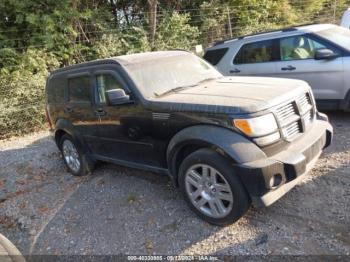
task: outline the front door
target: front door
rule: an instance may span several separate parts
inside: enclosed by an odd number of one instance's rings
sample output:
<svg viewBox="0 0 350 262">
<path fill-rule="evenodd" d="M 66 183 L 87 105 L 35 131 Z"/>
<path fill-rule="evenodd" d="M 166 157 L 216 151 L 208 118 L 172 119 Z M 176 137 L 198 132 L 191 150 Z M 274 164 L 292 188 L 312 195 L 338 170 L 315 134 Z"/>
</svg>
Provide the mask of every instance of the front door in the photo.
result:
<svg viewBox="0 0 350 262">
<path fill-rule="evenodd" d="M 159 166 L 159 162 L 154 151 L 153 141 L 152 137 L 149 133 L 152 129 L 151 112 L 145 111 L 143 107 L 139 105 L 137 99 L 131 92 L 123 80 L 115 70 L 101 70 L 94 73 L 96 92 L 96 108 L 95 113 L 99 120 L 99 136 L 104 149 L 103 156 L 113 160 L 117 160 L 121 163 L 127 160 L 127 164 L 134 163 L 152 166 Z M 113 89 L 124 89 L 125 92 L 130 95 L 130 102 L 125 104 L 110 106 L 108 102 L 106 91 Z"/>
<path fill-rule="evenodd" d="M 338 49 L 311 35 L 298 35 L 300 36 L 295 36 L 279 39 L 280 53 L 280 62 L 276 62 L 277 68 L 276 76 L 285 78 L 300 79 L 308 82 L 312 89 L 316 99 L 322 100 L 335 99 L 343 99 L 345 95 L 344 92 L 344 76 L 343 59 L 341 56 L 337 58 L 329 60 L 314 60 L 316 49 L 330 49 L 336 53 L 341 53 Z"/>
</svg>

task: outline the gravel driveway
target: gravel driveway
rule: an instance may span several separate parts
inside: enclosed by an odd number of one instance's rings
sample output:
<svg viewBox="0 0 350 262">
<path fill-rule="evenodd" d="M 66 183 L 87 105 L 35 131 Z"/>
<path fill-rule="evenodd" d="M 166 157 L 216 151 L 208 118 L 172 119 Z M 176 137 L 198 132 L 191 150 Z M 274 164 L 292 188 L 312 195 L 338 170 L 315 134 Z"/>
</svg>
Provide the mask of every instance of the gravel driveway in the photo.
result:
<svg viewBox="0 0 350 262">
<path fill-rule="evenodd" d="M 163 255 L 196 254 L 210 254 L 215 255 L 238 254 L 350 254 L 350 113 L 330 113 L 330 117 L 335 129 L 335 137 L 333 145 L 326 151 L 309 177 L 300 185 L 271 207 L 259 210 L 251 208 L 247 215 L 235 224 L 223 228 L 210 225 L 197 218 L 187 207 L 178 190 L 174 188 L 167 177 L 108 164 L 101 164 L 91 176 L 80 178 L 71 176 L 66 170 L 57 148 L 47 132 L 43 132 L 0 142 L 0 232 L 10 239 L 25 254 L 159 254 Z"/>
</svg>

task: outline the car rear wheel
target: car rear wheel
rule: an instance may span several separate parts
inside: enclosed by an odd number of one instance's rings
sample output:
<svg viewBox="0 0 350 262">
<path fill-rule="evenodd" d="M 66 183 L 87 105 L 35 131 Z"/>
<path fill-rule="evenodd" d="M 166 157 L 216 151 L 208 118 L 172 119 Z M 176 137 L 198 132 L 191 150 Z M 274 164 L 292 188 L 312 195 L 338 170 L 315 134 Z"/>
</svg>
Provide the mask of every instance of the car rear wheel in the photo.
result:
<svg viewBox="0 0 350 262">
<path fill-rule="evenodd" d="M 181 165 L 179 173 L 179 184 L 187 202 L 192 210 L 200 217 L 209 223 L 222 226 L 233 223 L 243 216 L 250 206 L 250 199 L 243 185 L 237 176 L 231 162 L 229 160 L 212 150 L 206 149 L 200 149 L 187 157 Z"/>
<path fill-rule="evenodd" d="M 63 135 L 60 141 L 60 148 L 62 153 L 63 159 L 67 167 L 70 172 L 71 173 L 76 176 L 80 176 L 90 174 L 94 167 L 94 163 L 84 154 L 82 152 L 72 137 L 67 134 L 66 134 L 64 135 Z"/>
</svg>

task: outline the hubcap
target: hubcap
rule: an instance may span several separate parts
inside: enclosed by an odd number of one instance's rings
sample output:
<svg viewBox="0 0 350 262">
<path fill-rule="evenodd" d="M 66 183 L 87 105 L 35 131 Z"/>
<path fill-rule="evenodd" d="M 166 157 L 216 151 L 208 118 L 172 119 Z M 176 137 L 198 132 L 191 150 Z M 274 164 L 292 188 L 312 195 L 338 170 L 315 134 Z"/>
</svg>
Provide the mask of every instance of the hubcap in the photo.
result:
<svg viewBox="0 0 350 262">
<path fill-rule="evenodd" d="M 69 168 L 74 172 L 78 172 L 80 168 L 80 162 L 78 153 L 76 148 L 72 142 L 68 140 L 65 140 L 62 146 L 63 156 Z"/>
<path fill-rule="evenodd" d="M 226 216 L 232 210 L 233 202 L 233 194 L 230 186 L 221 173 L 211 166 L 203 164 L 196 164 L 189 168 L 185 176 L 185 182 L 186 192 L 192 203 L 199 211 L 208 216 L 215 218 L 221 218 Z"/>
</svg>

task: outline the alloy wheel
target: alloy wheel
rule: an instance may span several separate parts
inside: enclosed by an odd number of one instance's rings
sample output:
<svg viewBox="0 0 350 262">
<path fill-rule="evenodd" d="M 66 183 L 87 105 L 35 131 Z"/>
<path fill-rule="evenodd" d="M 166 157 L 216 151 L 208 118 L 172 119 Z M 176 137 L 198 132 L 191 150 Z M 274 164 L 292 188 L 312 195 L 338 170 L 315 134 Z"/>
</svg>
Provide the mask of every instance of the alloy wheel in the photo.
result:
<svg viewBox="0 0 350 262">
<path fill-rule="evenodd" d="M 186 192 L 192 203 L 198 210 L 209 217 L 218 218 L 224 217 L 231 212 L 233 205 L 233 194 L 230 185 L 220 172 L 211 166 L 204 164 L 197 164 L 190 167 L 187 171 L 185 177 L 185 184 Z"/>
<path fill-rule="evenodd" d="M 78 152 L 74 144 L 69 140 L 64 140 L 62 147 L 63 156 L 68 166 L 73 172 L 77 173 L 79 170 L 81 165 Z"/>
</svg>

